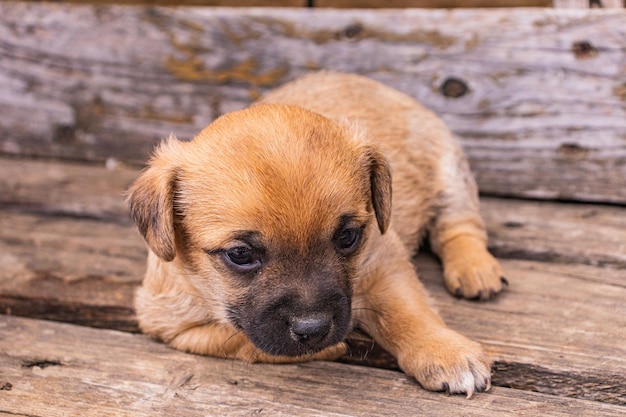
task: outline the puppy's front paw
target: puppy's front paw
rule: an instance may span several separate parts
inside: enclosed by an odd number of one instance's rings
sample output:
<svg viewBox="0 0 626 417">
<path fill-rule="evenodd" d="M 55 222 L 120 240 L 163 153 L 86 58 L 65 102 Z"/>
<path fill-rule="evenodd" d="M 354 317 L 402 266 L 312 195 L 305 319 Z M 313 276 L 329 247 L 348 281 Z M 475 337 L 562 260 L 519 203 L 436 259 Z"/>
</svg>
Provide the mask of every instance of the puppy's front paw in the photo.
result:
<svg viewBox="0 0 626 417">
<path fill-rule="evenodd" d="M 446 255 L 443 260 L 444 268 L 444 281 L 449 292 L 456 296 L 471 299 L 488 300 L 501 291 L 504 285 L 508 285 L 508 281 L 504 278 L 502 269 L 499 263 L 487 250 L 482 244 L 477 244 L 467 239 L 459 239 L 449 243 L 446 248 Z"/>
<path fill-rule="evenodd" d="M 482 346 L 449 329 L 443 329 L 421 343 L 417 347 L 401 353 L 398 357 L 398 363 L 404 372 L 415 377 L 423 388 L 434 391 L 443 391 L 453 394 L 467 394 L 467 398 L 471 397 L 474 393 L 489 390 L 491 386 L 491 361 Z"/>
</svg>

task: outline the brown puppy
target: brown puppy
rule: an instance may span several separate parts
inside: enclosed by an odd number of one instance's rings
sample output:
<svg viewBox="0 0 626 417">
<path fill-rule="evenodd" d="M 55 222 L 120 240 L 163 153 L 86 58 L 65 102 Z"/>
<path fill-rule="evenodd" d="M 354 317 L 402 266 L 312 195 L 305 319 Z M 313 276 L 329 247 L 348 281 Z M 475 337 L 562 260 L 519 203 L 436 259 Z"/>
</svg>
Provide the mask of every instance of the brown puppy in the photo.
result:
<svg viewBox="0 0 626 417">
<path fill-rule="evenodd" d="M 501 267 L 486 249 L 486 233 L 478 211 L 477 190 L 459 146 L 441 120 L 407 96 L 373 81 L 354 75 L 319 73 L 302 78 L 268 94 L 258 105 L 219 118 L 188 143 L 171 138 L 159 147 L 146 170 L 132 186 L 128 195 L 131 214 L 150 249 L 146 275 L 135 301 L 141 330 L 179 349 L 202 354 L 274 363 L 336 358 L 346 350 L 343 341 L 353 325 L 362 327 L 399 360 L 400 367 L 427 389 L 470 394 L 490 387 L 490 361 L 480 345 L 449 329 L 431 306 L 409 258 L 427 233 L 434 251 L 442 258 L 446 286 L 454 295 L 485 299 L 501 290 Z"/>
</svg>

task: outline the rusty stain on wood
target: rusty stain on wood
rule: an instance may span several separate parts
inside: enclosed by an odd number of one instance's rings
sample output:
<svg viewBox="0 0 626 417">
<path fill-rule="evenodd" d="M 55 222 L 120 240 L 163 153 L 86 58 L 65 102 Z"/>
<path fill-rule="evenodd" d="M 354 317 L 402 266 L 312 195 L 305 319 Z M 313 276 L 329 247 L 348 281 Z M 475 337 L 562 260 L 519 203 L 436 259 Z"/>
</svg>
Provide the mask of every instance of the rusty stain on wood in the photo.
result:
<svg viewBox="0 0 626 417">
<path fill-rule="evenodd" d="M 354 42 L 369 39 L 375 39 L 383 42 L 396 43 L 407 43 L 416 44 L 425 43 L 444 50 L 458 41 L 456 37 L 443 34 L 436 30 L 426 30 L 416 29 L 404 34 L 369 26 L 355 19 L 350 23 L 336 29 L 327 29 L 313 30 L 300 27 L 287 20 L 268 17 L 255 17 L 254 22 L 271 28 L 276 33 L 288 38 L 308 40 L 312 41 L 319 45 L 323 45 L 332 42 Z"/>
<path fill-rule="evenodd" d="M 194 117 L 193 115 L 185 114 L 180 115 L 168 114 L 155 110 L 152 103 L 146 103 L 144 110 L 141 114 L 137 115 L 138 118 L 152 120 L 164 121 L 176 124 L 185 124 L 192 123 Z"/>
<path fill-rule="evenodd" d="M 159 14 L 154 12 L 146 15 L 148 19 L 166 34 L 172 46 L 182 54 L 182 58 L 172 55 L 166 58 L 164 66 L 176 78 L 183 81 L 219 83 L 236 82 L 244 82 L 259 86 L 264 86 L 276 84 L 290 71 L 286 64 L 263 72 L 259 70 L 259 63 L 252 57 L 247 58 L 241 62 L 234 62 L 222 68 L 208 68 L 200 57 L 200 53 L 210 53 L 202 43 L 202 39 L 206 34 L 205 28 L 202 24 L 186 19 L 178 19 L 175 25 L 183 28 L 190 37 L 186 41 L 179 40 L 175 33 L 175 27 L 170 26 L 171 20 L 165 19 Z M 223 32 L 233 45 L 240 47 L 244 40 L 258 36 L 253 32 L 249 31 L 244 35 L 239 35 L 227 24 L 220 25 Z"/>
<path fill-rule="evenodd" d="M 626 102 L 626 83 L 620 86 L 617 86 L 613 88 L 613 94 L 621 100 L 625 100 Z"/>
<path fill-rule="evenodd" d="M 260 73 L 258 71 L 258 63 L 252 58 L 248 58 L 244 61 L 240 63 L 236 63 L 231 67 L 223 69 L 207 69 L 204 64 L 198 57 L 193 56 L 185 59 L 180 59 L 173 57 L 168 57 L 166 61 L 166 68 L 177 78 L 185 81 L 221 83 L 232 82 L 244 82 L 259 86 L 273 85 L 285 77 L 288 73 L 290 69 L 286 65 Z"/>
</svg>

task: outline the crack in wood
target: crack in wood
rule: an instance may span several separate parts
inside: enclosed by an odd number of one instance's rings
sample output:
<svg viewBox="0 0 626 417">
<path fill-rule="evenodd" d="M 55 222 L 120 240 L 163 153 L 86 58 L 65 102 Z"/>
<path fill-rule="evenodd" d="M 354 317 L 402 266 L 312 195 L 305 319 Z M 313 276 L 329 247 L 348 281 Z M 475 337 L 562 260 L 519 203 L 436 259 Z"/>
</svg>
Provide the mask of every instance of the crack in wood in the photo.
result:
<svg viewBox="0 0 626 417">
<path fill-rule="evenodd" d="M 53 366 L 63 366 L 60 360 L 52 359 L 27 359 L 22 361 L 21 368 L 33 368 L 37 367 L 42 369 Z"/>
<path fill-rule="evenodd" d="M 97 328 L 110 329 L 133 333 L 139 333 L 139 328 L 132 307 L 92 305 L 67 301 L 19 296 L 0 295 L 0 313 L 15 316 L 56 321 Z"/>
<path fill-rule="evenodd" d="M 494 365 L 493 385 L 497 386 L 581 399 L 625 406 L 626 402 L 626 387 L 624 383 L 625 375 L 609 374 L 598 375 L 586 373 L 578 373 L 565 370 L 561 372 L 555 372 L 544 367 L 528 364 L 513 362 L 497 361 Z"/>
</svg>

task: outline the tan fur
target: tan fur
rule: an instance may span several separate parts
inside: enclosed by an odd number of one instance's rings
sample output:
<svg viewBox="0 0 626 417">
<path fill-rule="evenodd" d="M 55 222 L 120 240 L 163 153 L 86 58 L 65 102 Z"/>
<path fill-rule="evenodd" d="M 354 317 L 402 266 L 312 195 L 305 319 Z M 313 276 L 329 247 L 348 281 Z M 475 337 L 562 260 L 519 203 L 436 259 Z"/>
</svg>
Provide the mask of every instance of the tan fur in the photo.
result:
<svg viewBox="0 0 626 417">
<path fill-rule="evenodd" d="M 232 243 L 236 231 L 256 231 L 275 258 L 254 275 L 260 286 L 258 297 L 271 299 L 275 292 L 288 291 L 303 300 L 317 287 L 311 276 L 335 276 L 306 262 L 306 258 L 328 252 L 339 220 L 348 212 L 351 225 L 366 225 L 358 252 L 345 258 L 314 261 L 323 270 L 350 271 L 347 283 L 337 278 L 332 285 L 350 287 L 353 323 L 369 332 L 383 347 L 396 356 L 402 369 L 427 389 L 471 394 L 490 386 L 490 361 L 480 345 L 449 329 L 430 305 L 409 258 L 427 234 L 434 250 L 442 258 L 446 287 L 454 294 L 470 298 L 487 299 L 502 289 L 502 269 L 486 248 L 486 234 L 478 210 L 477 191 L 461 149 L 441 120 L 409 97 L 373 81 L 353 75 L 318 72 L 273 91 L 251 108 L 224 116 L 207 127 L 190 143 L 171 138 L 158 148 L 148 168 L 129 190 L 128 199 L 133 217 L 150 248 L 147 273 L 135 301 L 141 330 L 179 349 L 202 354 L 274 363 L 336 358 L 346 351 L 342 341 L 302 356 L 271 355 L 253 344 L 243 331 L 232 324 L 232 307 L 241 305 L 251 284 L 229 271 L 219 257 Z M 292 261 L 304 265 L 294 273 L 291 268 Z"/>
</svg>

